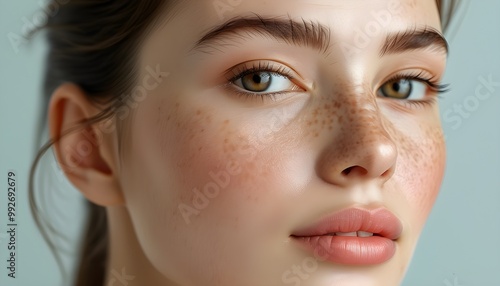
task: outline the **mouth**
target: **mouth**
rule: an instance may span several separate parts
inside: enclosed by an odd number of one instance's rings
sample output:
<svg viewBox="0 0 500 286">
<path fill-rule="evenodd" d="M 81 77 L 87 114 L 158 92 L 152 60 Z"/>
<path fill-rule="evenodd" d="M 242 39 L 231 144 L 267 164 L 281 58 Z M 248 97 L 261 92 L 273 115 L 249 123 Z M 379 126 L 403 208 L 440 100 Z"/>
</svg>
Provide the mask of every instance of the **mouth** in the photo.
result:
<svg viewBox="0 0 500 286">
<path fill-rule="evenodd" d="M 332 215 L 326 216 L 310 226 L 295 231 L 290 237 L 305 249 L 312 251 L 316 258 L 325 261 L 329 261 L 334 263 L 350 265 L 371 265 L 384 263 L 392 258 L 396 252 L 396 243 L 402 232 L 402 225 L 398 218 L 385 208 L 381 208 L 373 210 L 369 210 L 358 208 L 348 208 Z"/>
<path fill-rule="evenodd" d="M 340 232 L 324 234 L 327 236 L 337 236 L 354 237 L 365 237 L 378 236 L 382 236 L 377 233 L 373 233 L 364 231 L 355 231 L 351 232 Z"/>
</svg>

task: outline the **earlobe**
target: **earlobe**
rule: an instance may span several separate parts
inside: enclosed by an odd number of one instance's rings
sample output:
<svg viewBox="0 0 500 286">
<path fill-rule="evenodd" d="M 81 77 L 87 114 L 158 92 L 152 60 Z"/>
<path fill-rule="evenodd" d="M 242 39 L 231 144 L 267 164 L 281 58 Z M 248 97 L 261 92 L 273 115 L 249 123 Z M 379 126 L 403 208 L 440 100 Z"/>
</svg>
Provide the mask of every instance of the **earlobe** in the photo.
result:
<svg viewBox="0 0 500 286">
<path fill-rule="evenodd" d="M 60 86 L 52 95 L 49 106 L 49 120 L 50 137 L 56 141 L 53 146 L 57 161 L 71 183 L 90 201 L 98 205 L 105 206 L 124 205 L 124 197 L 116 174 L 118 173 L 112 156 L 114 148 L 111 134 L 105 134 L 98 129 L 97 125 L 81 127 L 64 136 L 67 130 L 72 129 L 94 116 L 100 112 L 88 99 L 84 91 L 75 84 L 67 83 Z"/>
</svg>

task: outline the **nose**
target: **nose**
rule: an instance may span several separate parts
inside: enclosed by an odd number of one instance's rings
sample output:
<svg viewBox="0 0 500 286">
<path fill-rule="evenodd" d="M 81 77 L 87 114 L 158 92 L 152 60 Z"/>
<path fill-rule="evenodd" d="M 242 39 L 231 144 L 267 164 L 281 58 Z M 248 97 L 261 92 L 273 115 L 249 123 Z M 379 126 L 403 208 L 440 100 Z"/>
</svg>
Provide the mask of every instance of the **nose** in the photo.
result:
<svg viewBox="0 0 500 286">
<path fill-rule="evenodd" d="M 397 148 L 395 143 L 387 131 L 383 123 L 383 119 L 374 99 L 373 102 L 350 102 L 342 112 L 344 120 L 337 122 L 336 132 L 332 135 L 333 139 L 329 141 L 326 147 L 321 154 L 319 161 L 318 170 L 319 176 L 325 181 L 332 184 L 344 187 L 364 181 L 375 181 L 381 185 L 387 181 L 393 175 L 395 168 L 397 156 Z"/>
</svg>

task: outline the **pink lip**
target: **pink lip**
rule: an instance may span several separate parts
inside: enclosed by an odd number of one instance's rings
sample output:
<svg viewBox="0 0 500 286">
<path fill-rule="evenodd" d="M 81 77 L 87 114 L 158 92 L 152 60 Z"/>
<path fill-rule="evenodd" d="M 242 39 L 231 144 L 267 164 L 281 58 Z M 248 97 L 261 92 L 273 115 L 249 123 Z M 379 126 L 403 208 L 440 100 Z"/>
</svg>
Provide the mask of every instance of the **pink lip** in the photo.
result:
<svg viewBox="0 0 500 286">
<path fill-rule="evenodd" d="M 394 256 L 396 249 L 395 240 L 400 237 L 402 230 L 402 225 L 395 215 L 384 208 L 380 208 L 372 210 L 368 210 L 357 208 L 349 208 L 323 218 L 316 223 L 308 227 L 296 231 L 290 236 L 302 245 L 314 252 L 315 256 L 321 259 L 340 264 L 359 265 L 366 265 L 379 264 L 385 262 Z M 367 237 L 332 236 L 327 234 L 338 232 L 354 232 L 356 231 L 363 231 L 373 233 L 375 236 Z"/>
</svg>

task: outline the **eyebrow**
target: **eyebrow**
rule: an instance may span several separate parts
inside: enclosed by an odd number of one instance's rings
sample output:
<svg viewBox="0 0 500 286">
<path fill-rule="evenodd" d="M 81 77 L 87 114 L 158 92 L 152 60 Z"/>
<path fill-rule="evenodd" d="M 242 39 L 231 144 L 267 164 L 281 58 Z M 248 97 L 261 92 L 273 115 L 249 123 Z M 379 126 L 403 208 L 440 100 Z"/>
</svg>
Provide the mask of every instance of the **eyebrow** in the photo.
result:
<svg viewBox="0 0 500 286">
<path fill-rule="evenodd" d="M 191 50 L 203 50 L 206 48 L 212 48 L 220 51 L 220 47 L 228 44 L 225 40 L 233 40 L 245 38 L 244 32 L 251 32 L 293 45 L 310 47 L 317 50 L 322 53 L 326 53 L 331 47 L 330 37 L 331 33 L 329 27 L 317 22 L 303 20 L 299 21 L 293 20 L 288 15 L 288 19 L 278 18 L 266 18 L 254 13 L 254 16 L 234 18 L 212 29 L 199 39 Z M 404 31 L 391 33 L 387 36 L 384 44 L 380 50 L 379 54 L 381 57 L 388 54 L 402 53 L 413 50 L 429 48 L 433 48 L 437 50 L 441 50 L 448 54 L 448 44 L 445 38 L 435 29 L 431 27 L 424 27 L 419 29 L 415 28 L 409 28 Z"/>
<path fill-rule="evenodd" d="M 449 45 L 445 38 L 434 28 L 427 26 L 419 29 L 415 28 L 410 28 L 405 31 L 391 34 L 388 35 L 384 44 L 379 53 L 381 57 L 387 54 L 391 54 L 400 53 L 408 51 L 427 48 L 445 52 L 447 55 L 449 52 Z"/>
<path fill-rule="evenodd" d="M 193 49 L 197 49 L 207 47 L 211 47 L 217 49 L 217 44 L 223 44 L 224 40 L 231 39 L 242 38 L 242 32 L 252 32 L 266 37 L 270 37 L 276 40 L 299 46 L 304 46 L 311 47 L 322 52 L 326 52 L 330 47 L 330 29 L 322 24 L 311 21 L 296 21 L 288 17 L 288 19 L 278 18 L 265 18 L 255 13 L 254 16 L 241 18 L 242 17 L 234 18 L 221 25 L 214 28 L 197 41 Z"/>
</svg>

